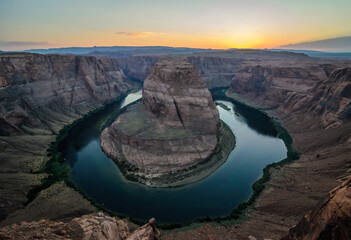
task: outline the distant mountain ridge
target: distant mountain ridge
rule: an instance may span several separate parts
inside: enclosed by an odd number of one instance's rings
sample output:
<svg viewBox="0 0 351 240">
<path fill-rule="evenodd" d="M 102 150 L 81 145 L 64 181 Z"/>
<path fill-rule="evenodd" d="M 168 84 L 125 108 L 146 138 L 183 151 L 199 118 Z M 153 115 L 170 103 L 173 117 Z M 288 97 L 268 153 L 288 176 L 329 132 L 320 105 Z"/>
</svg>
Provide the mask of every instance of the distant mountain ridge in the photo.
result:
<svg viewBox="0 0 351 240">
<path fill-rule="evenodd" d="M 193 48 L 179 47 L 157 46 L 101 46 L 95 47 L 74 47 L 60 48 L 38 49 L 31 49 L 22 51 L 20 52 L 26 53 L 49 54 L 65 54 L 84 55 L 100 57 L 118 58 L 122 58 L 134 56 L 170 55 L 213 54 L 247 54 L 261 53 L 264 52 L 287 52 L 304 54 L 311 57 L 321 58 L 335 60 L 351 60 L 351 49 L 347 52 L 331 52 L 311 50 L 305 50 L 296 46 L 296 48 L 287 49 L 282 46 L 280 47 L 282 48 L 268 49 L 209 49 Z M 4 53 L 8 54 L 14 51 L 0 51 L 0 54 Z M 294 46 L 292 44 L 284 46 Z"/>
<path fill-rule="evenodd" d="M 29 49 L 22 52 L 27 52 L 45 54 L 88 54 L 94 52 L 141 52 L 141 54 L 182 54 L 197 53 L 201 52 L 214 51 L 211 49 L 189 48 L 183 47 L 178 47 L 156 46 L 99 46 L 99 47 L 96 46 L 92 47 L 74 47 L 60 48 L 38 49 Z"/>
</svg>

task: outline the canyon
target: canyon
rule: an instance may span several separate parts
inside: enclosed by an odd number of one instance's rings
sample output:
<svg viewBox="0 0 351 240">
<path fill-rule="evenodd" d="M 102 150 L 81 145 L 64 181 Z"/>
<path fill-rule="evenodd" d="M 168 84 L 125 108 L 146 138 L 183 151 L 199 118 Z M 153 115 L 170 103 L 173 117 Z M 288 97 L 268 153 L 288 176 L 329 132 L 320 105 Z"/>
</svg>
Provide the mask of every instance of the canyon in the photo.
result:
<svg viewBox="0 0 351 240">
<path fill-rule="evenodd" d="M 200 53 L 185 56 L 193 65 L 208 87 L 230 87 L 224 94 L 239 101 L 259 109 L 280 122 L 290 133 L 294 142 L 294 146 L 300 153 L 300 159 L 290 164 L 269 168 L 271 178 L 266 184 L 265 189 L 256 202 L 245 213 L 245 221 L 222 224 L 211 222 L 176 231 L 168 231 L 163 234 L 162 239 L 248 239 L 248 237 L 278 239 L 286 235 L 285 239 L 315 239 L 334 236 L 341 230 L 349 235 L 350 204 L 349 181 L 330 193 L 329 192 L 350 178 L 351 131 L 350 62 L 311 58 L 303 54 L 254 50 L 230 50 L 207 53 Z M 40 171 L 47 161 L 46 151 L 55 137 L 64 126 L 125 94 L 133 88 L 134 82 L 130 79 L 142 81 L 149 75 L 154 64 L 160 60 L 178 56 L 134 56 L 111 59 L 104 56 L 45 55 L 24 53 L 1 53 L 0 58 L 0 143 L 1 147 L 0 204 L 1 227 L 24 221 L 31 222 L 46 219 L 69 222 L 74 218 L 97 212 L 96 207 L 62 180 L 41 191 L 29 203 L 27 197 L 29 190 L 41 185 L 42 180 L 49 177 L 50 173 Z M 321 227 L 333 226 L 325 230 L 312 228 L 326 214 L 333 217 Z M 6 226 L 1 233 L 12 234 Z M 50 225 L 43 222 L 30 225 L 34 228 L 39 224 Z M 346 220 L 338 222 L 332 220 L 339 217 Z M 311 215 L 304 216 L 312 209 Z M 322 199 L 323 205 L 317 205 Z"/>
</svg>

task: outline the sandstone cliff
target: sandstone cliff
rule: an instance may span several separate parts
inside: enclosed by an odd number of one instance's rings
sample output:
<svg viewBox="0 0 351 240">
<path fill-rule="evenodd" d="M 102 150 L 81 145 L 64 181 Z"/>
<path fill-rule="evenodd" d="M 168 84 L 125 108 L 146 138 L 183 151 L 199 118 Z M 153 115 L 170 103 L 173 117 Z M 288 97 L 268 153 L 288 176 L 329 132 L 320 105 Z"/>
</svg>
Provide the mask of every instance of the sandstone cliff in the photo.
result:
<svg viewBox="0 0 351 240">
<path fill-rule="evenodd" d="M 186 169 L 208 158 L 217 145 L 219 118 L 219 113 L 205 84 L 197 73 L 192 65 L 182 60 L 168 60 L 157 63 L 144 83 L 142 102 L 131 107 L 123 114 L 108 128 L 101 133 L 101 145 L 105 153 L 112 158 L 120 162 L 125 162 L 150 174 L 165 173 Z"/>
<path fill-rule="evenodd" d="M 194 65 L 198 73 L 204 81 L 208 88 L 219 87 L 226 87 L 230 85 L 231 80 L 239 69 L 242 63 L 257 63 L 259 61 L 271 61 L 273 60 L 277 62 L 283 63 L 287 60 L 291 62 L 293 61 L 297 62 L 301 60 L 313 62 L 313 59 L 303 54 L 300 54 L 288 52 L 279 52 L 244 49 L 245 50 L 236 49 L 235 50 L 221 51 L 213 51 L 183 55 L 155 55 L 120 57 L 111 55 L 107 53 L 105 56 L 116 57 L 121 67 L 127 76 L 133 78 L 143 81 L 146 79 L 155 63 L 163 59 L 183 58 L 186 57 L 188 61 Z M 102 51 L 99 56 L 104 55 Z"/>
<path fill-rule="evenodd" d="M 5 240 L 46 239 L 55 240 L 72 239 L 93 240 L 97 239 L 102 240 L 160 240 L 160 234 L 155 225 L 155 220 L 151 219 L 148 223 L 131 233 L 130 232 L 129 228 L 124 221 L 104 215 L 104 214 L 100 212 L 96 214 L 85 215 L 74 219 L 67 223 L 61 222 L 56 222 L 48 220 L 42 220 L 35 222 L 23 222 L 6 227 L 0 229 L 0 238 Z"/>
<path fill-rule="evenodd" d="M 278 62 L 268 61 L 257 64 L 258 63 L 248 63 L 242 64 L 236 75 L 232 80 L 230 90 L 237 93 L 244 93 L 251 92 L 257 95 L 260 95 L 264 93 L 269 94 L 274 92 L 279 93 L 283 93 L 287 91 L 304 92 L 314 87 L 318 81 L 324 80 L 336 66 L 329 64 L 321 64 L 313 62 L 292 63 L 288 62 Z M 276 97 L 280 97 L 280 95 Z"/>
<path fill-rule="evenodd" d="M 346 68 L 338 69 L 331 73 L 331 75 L 319 84 L 312 90 L 315 94 L 311 101 L 312 109 L 320 115 L 325 126 L 335 127 L 340 124 L 344 121 L 349 121 L 351 118 L 351 67 Z"/>
<path fill-rule="evenodd" d="M 321 235 L 320 239 L 328 239 L 333 236 L 344 237 L 349 227 L 350 215 L 343 209 L 348 209 L 351 201 L 348 191 L 349 183 L 341 185 L 340 195 L 333 191 L 331 198 L 327 198 L 325 208 L 318 203 L 329 191 L 350 178 L 350 155 L 351 123 L 348 118 L 349 110 L 348 86 L 350 81 L 349 68 L 342 68 L 344 63 L 337 63 L 326 65 L 318 63 L 317 68 L 313 68 L 309 65 L 304 66 L 299 63 L 294 64 L 292 68 L 283 63 L 278 66 L 270 63 L 255 65 L 244 64 L 233 79 L 232 87 L 226 94 L 252 106 L 259 107 L 278 120 L 290 133 L 294 141 L 294 146 L 300 153 L 300 159 L 289 165 L 270 169 L 271 179 L 266 185 L 266 189 L 257 201 L 254 209 L 249 210 L 246 214 L 250 219 L 248 222 L 234 226 L 229 232 L 217 227 L 205 230 L 239 239 L 247 239 L 250 235 L 261 239 L 268 238 L 275 239 L 283 236 L 309 211 L 314 208 L 313 214 L 302 220 L 292 232 L 291 239 L 300 239 L 305 236 L 317 238 L 320 233 L 326 234 L 326 238 Z M 280 70 L 274 74 L 276 67 L 294 69 L 293 73 L 283 75 L 277 74 L 288 70 Z M 204 230 L 204 226 L 196 230 L 181 235 L 194 235 Z M 304 77 L 294 74 L 304 69 L 310 73 Z M 325 70 L 325 77 L 318 79 L 312 76 L 319 76 L 318 71 L 322 77 Z M 279 81 L 285 81 L 290 84 L 282 85 Z M 338 205 L 330 211 L 328 209 L 338 203 Z M 255 81 L 261 83 L 255 85 Z M 256 229 L 254 235 L 252 229 Z M 234 82 L 239 80 L 239 84 Z M 321 226 L 317 226 L 320 221 Z"/>
<path fill-rule="evenodd" d="M 191 56 L 187 57 L 188 61 L 195 66 L 197 72 L 205 82 L 208 88 L 229 86 L 231 80 L 239 68 L 240 64 L 245 60 L 242 58 L 235 58 L 215 56 L 208 55 L 210 56 Z M 167 59 L 182 58 L 179 56 L 158 55 L 154 56 L 136 56 L 121 58 L 118 59 L 119 64 L 127 76 L 139 80 L 144 81 L 150 73 L 152 68 L 158 61 Z"/>
<path fill-rule="evenodd" d="M 291 240 L 295 239 L 304 240 L 326 239 L 331 240 L 344 240 L 351 239 L 351 178 L 334 189 L 311 211 L 293 228 L 290 230 L 288 235 L 282 238 L 282 240 Z"/>
<path fill-rule="evenodd" d="M 126 93 L 132 87 L 132 83 L 127 79 L 115 60 L 107 59 L 97 59 L 93 57 L 15 53 L 2 53 L 0 57 L 0 154 L 1 161 L 0 180 L 0 220 L 13 213 L 13 218 L 6 220 L 7 224 L 21 219 L 20 215 L 13 212 L 19 209 L 24 208 L 29 190 L 41 184 L 42 180 L 48 176 L 44 173 L 39 173 L 47 161 L 46 152 L 50 143 L 55 140 L 56 134 L 66 125 L 81 117 L 88 112 L 102 106 L 107 103 Z M 92 212 L 96 210 L 75 191 L 64 185 L 59 187 L 55 197 L 62 197 L 65 193 L 69 206 L 62 204 L 58 205 L 49 199 L 43 198 L 47 203 L 38 205 L 42 206 L 42 211 L 32 211 L 39 214 L 31 214 L 25 213 L 25 217 L 32 220 L 37 220 L 49 216 L 51 212 L 56 213 L 61 212 L 64 217 L 72 217 Z"/>
<path fill-rule="evenodd" d="M 342 121 L 350 120 L 351 98 L 350 92 L 351 86 L 351 76 L 349 67 L 339 69 L 336 65 L 328 64 L 310 64 L 298 65 L 293 67 L 282 64 L 277 65 L 269 62 L 261 65 L 243 64 L 233 79 L 229 90 L 238 94 L 249 95 L 265 99 L 265 104 L 276 108 L 280 106 L 290 112 L 297 112 L 313 114 L 317 113 L 321 118 L 324 127 L 335 127 L 341 124 Z"/>
<path fill-rule="evenodd" d="M 159 56 L 155 55 L 157 56 L 134 56 L 116 59 L 126 75 L 131 78 L 141 80 L 139 81 L 144 81 L 149 74 L 153 66 L 159 61 L 168 57 L 164 56 Z"/>
<path fill-rule="evenodd" d="M 88 110 L 113 100 L 119 96 L 126 93 L 131 86 L 115 60 L 107 59 L 97 59 L 93 57 L 49 55 L 29 54 L 2 54 L 0 57 L 0 122 L 2 123 L 0 129 L 0 135 L 11 135 L 26 132 L 22 125 L 34 128 L 45 124 L 50 130 L 50 120 L 56 121 L 60 121 L 59 116 L 55 118 L 54 113 L 60 113 L 64 115 L 67 110 L 80 115 Z"/>
<path fill-rule="evenodd" d="M 152 70 L 150 74 L 144 83 L 142 101 L 146 109 L 160 117 L 169 124 L 173 125 L 181 125 L 186 129 L 192 129 L 202 134 L 217 134 L 217 127 L 219 120 L 219 113 L 204 82 L 196 72 L 194 66 L 188 63 L 181 61 L 163 61 L 158 63 Z"/>
</svg>

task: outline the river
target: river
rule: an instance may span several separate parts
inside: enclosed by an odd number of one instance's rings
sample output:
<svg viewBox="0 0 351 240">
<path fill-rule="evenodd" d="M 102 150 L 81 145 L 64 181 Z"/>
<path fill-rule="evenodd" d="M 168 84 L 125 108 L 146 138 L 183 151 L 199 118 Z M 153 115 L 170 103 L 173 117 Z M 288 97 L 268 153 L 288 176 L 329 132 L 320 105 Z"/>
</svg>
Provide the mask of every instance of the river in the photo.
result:
<svg viewBox="0 0 351 240">
<path fill-rule="evenodd" d="M 141 91 L 129 95 L 119 104 L 115 104 L 85 120 L 74 129 L 67 140 L 65 157 L 71 169 L 70 174 L 71 181 L 87 195 L 108 209 L 112 211 L 145 221 L 154 216 L 158 222 L 167 223 L 177 223 L 194 220 L 201 217 L 227 216 L 237 205 L 249 199 L 253 191 L 251 187 L 254 182 L 261 177 L 263 168 L 269 164 L 286 158 L 287 152 L 284 142 L 269 131 L 262 130 L 262 126 L 255 128 L 253 124 L 249 124 L 233 103 L 225 101 L 218 101 L 228 106 L 230 110 L 217 106 L 222 120 L 229 125 L 236 138 L 236 145 L 225 163 L 210 175 L 201 181 L 178 188 L 152 188 L 133 182 L 125 180 L 116 164 L 104 154 L 100 147 L 100 124 L 121 108 L 141 98 Z M 250 122 L 260 121 L 259 117 L 251 116 Z M 266 129 L 271 129 L 268 125 Z"/>
</svg>

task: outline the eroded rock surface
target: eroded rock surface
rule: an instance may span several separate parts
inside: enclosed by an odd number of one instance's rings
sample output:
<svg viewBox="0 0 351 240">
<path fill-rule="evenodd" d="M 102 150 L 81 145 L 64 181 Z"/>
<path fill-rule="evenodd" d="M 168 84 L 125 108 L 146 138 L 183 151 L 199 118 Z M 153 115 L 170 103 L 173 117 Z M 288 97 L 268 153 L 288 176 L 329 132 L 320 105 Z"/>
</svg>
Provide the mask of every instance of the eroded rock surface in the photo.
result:
<svg viewBox="0 0 351 240">
<path fill-rule="evenodd" d="M 196 72 L 194 66 L 186 62 L 177 60 L 179 61 L 163 61 L 158 63 L 153 69 L 144 83 L 142 100 L 145 108 L 162 119 L 163 123 L 170 126 L 182 126 L 186 129 L 192 129 L 202 134 L 209 134 L 216 135 L 218 130 L 219 114 L 217 109 L 212 99 L 211 95 L 204 82 Z"/>
<path fill-rule="evenodd" d="M 0 156 L 1 161 L 0 180 L 0 220 L 19 209 L 24 210 L 28 192 L 40 184 L 47 175 L 39 172 L 48 159 L 46 151 L 61 129 L 66 125 L 81 117 L 85 114 L 114 100 L 126 93 L 132 88 L 132 84 L 120 69 L 116 60 L 110 59 L 98 59 L 94 57 L 67 55 L 46 55 L 23 53 L 1 53 L 0 58 Z M 92 212 L 93 207 L 81 202 L 83 198 L 77 194 L 66 196 L 74 199 L 67 199 L 67 206 L 65 210 L 61 209 L 65 204 L 54 204 L 56 210 L 66 216 L 76 216 Z M 46 217 L 39 214 L 51 210 L 53 205 L 41 204 L 40 208 L 48 208 L 41 211 L 33 211 L 34 215 L 27 213 L 21 218 L 20 214 L 12 214 L 19 220 L 36 216 L 40 217 L 32 220 L 38 220 Z M 79 211 L 75 206 L 81 206 Z M 67 209 L 72 213 L 66 214 Z"/>
<path fill-rule="evenodd" d="M 60 121 L 60 118 L 84 113 L 89 110 L 110 102 L 131 89 L 131 85 L 124 74 L 119 68 L 116 60 L 108 59 L 97 59 L 93 57 L 76 56 L 48 55 L 16 53 L 12 54 L 0 54 L 0 135 L 16 135 L 26 133 L 27 128 L 36 128 L 44 126 L 50 130 L 55 131 L 56 129 L 49 123 L 52 121 Z M 64 116 L 55 116 L 61 114 Z"/>
<path fill-rule="evenodd" d="M 290 230 L 288 235 L 281 240 L 293 240 L 297 239 L 306 240 L 324 239 L 337 240 L 344 240 L 351 239 L 351 178 L 334 189 L 311 211 L 293 228 Z"/>
<path fill-rule="evenodd" d="M 313 62 L 313 58 L 306 56 L 308 55 L 289 52 L 281 52 L 246 49 L 232 49 L 234 50 L 220 51 L 211 51 L 199 53 L 178 55 L 143 55 L 124 57 L 114 56 L 108 53 L 100 53 L 103 55 L 110 57 L 116 57 L 125 74 L 129 77 L 138 79 L 144 81 L 150 73 L 153 66 L 159 61 L 163 59 L 181 58 L 185 56 L 190 63 L 194 65 L 198 73 L 204 81 L 208 88 L 219 87 L 226 87 L 230 85 L 231 80 L 240 69 L 242 63 L 252 63 L 257 64 L 260 62 L 274 61 L 278 63 L 283 63 L 287 61 L 291 62 L 290 66 L 293 66 L 302 61 L 306 61 Z M 332 61 L 323 61 L 328 63 Z"/>
<path fill-rule="evenodd" d="M 260 239 L 279 239 L 288 234 L 289 229 L 293 227 L 312 209 L 321 209 L 320 201 L 327 194 L 334 188 L 350 178 L 351 166 L 351 123 L 347 117 L 347 97 L 349 78 L 347 64 L 340 62 L 333 62 L 326 64 L 321 61 L 293 61 L 284 60 L 276 62 L 268 61 L 264 62 L 260 61 L 243 64 L 233 79 L 231 90 L 226 92 L 227 95 L 247 104 L 262 109 L 277 120 L 289 131 L 294 141 L 294 146 L 300 152 L 300 159 L 291 164 L 276 168 L 270 168 L 271 178 L 266 184 L 266 189 L 257 200 L 254 207 L 245 213 L 249 220 L 229 227 L 221 225 L 202 225 L 197 228 L 180 232 L 167 233 L 162 238 L 171 240 L 180 239 L 241 239 L 246 240 L 251 236 Z M 307 236 L 307 231 L 315 235 L 319 231 L 336 235 L 345 232 L 346 226 L 345 221 L 340 219 L 340 225 L 327 215 L 319 215 L 310 226 L 306 221 L 306 235 L 297 236 Z M 342 206 L 349 206 L 350 198 L 345 194 L 341 194 L 339 204 L 344 201 L 349 203 Z M 322 239 L 333 239 L 329 234 L 327 237 Z M 320 220 L 321 226 L 316 226 Z M 334 216 L 346 216 L 342 214 Z M 333 210 L 339 211 L 337 207 Z"/>
<path fill-rule="evenodd" d="M 317 62 L 309 61 L 303 61 L 299 63 L 295 62 L 266 61 L 257 63 L 253 62 L 243 63 L 233 79 L 230 87 L 231 91 L 238 93 L 246 93 L 251 92 L 257 95 L 268 94 L 278 94 L 277 97 L 285 97 L 281 95 L 288 91 L 292 91 L 300 93 L 305 92 L 315 86 L 317 82 L 323 80 L 328 77 L 330 73 L 337 66 L 329 64 L 321 64 Z"/>
<path fill-rule="evenodd" d="M 144 83 L 142 102 L 131 107 L 114 122 L 110 127 L 105 129 L 101 135 L 101 146 L 105 153 L 110 157 L 120 162 L 125 162 L 150 174 L 163 173 L 185 169 L 198 163 L 208 158 L 217 145 L 219 114 L 210 94 L 204 83 L 191 64 L 183 60 L 168 60 L 157 63 Z"/>
<path fill-rule="evenodd" d="M 106 216 L 106 215 L 100 212 L 95 214 L 86 215 L 72 219 L 69 223 L 51 221 L 49 220 L 42 220 L 35 222 L 23 222 L 9 226 L 0 229 L 0 239 L 12 240 L 39 239 L 61 240 L 66 239 L 93 240 L 160 240 L 160 233 L 155 225 L 155 219 L 151 219 L 147 224 L 137 229 L 131 234 L 129 228 L 123 220 L 119 220 L 113 217 Z"/>
<path fill-rule="evenodd" d="M 335 127 L 341 125 L 342 121 L 347 121 L 351 119 L 351 67 L 345 68 L 337 69 L 331 73 L 331 75 L 315 87 L 313 91 L 315 94 L 311 101 L 312 109 L 318 113 L 322 118 L 324 125 L 328 127 Z"/>
</svg>

